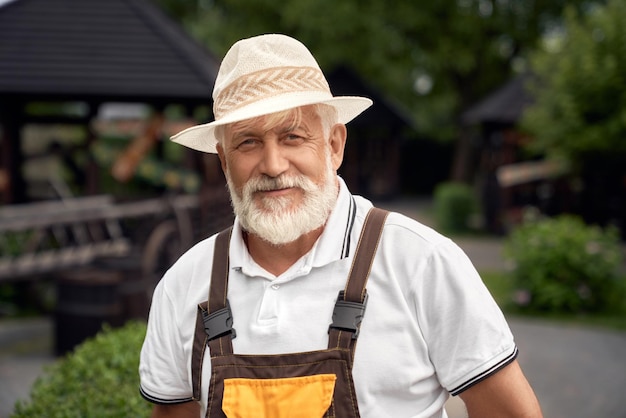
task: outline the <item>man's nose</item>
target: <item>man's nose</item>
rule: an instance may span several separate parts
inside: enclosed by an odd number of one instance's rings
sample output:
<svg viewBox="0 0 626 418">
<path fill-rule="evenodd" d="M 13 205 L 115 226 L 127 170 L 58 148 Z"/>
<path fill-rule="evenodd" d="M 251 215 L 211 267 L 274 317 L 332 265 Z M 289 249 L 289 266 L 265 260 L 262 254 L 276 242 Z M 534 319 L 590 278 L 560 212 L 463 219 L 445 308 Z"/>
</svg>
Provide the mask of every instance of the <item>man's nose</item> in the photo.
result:
<svg viewBox="0 0 626 418">
<path fill-rule="evenodd" d="M 271 177 L 276 177 L 288 170 L 289 162 L 285 155 L 285 153 L 281 146 L 275 142 L 271 141 L 267 141 L 264 145 L 262 158 L 260 166 L 261 173 Z"/>
</svg>

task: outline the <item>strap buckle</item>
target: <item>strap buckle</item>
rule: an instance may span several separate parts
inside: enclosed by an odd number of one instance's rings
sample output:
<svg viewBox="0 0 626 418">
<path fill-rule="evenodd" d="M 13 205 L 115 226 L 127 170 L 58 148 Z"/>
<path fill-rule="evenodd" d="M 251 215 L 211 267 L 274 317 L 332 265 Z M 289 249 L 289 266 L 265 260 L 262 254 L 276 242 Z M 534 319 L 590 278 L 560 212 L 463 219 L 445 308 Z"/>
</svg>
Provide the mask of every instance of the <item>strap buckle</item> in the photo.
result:
<svg viewBox="0 0 626 418">
<path fill-rule="evenodd" d="M 236 331 L 232 327 L 233 321 L 232 312 L 228 300 L 226 302 L 226 307 L 209 314 L 208 311 L 202 310 L 202 314 L 205 332 L 210 340 L 223 336 L 227 334 L 232 334 L 232 338 L 236 338 Z"/>
<path fill-rule="evenodd" d="M 344 301 L 345 293 L 342 289 L 339 293 L 333 312 L 332 319 L 333 321 L 329 327 L 329 329 L 336 329 L 353 332 L 352 339 L 357 339 L 359 334 L 360 326 L 366 307 L 368 296 L 366 292 L 362 303 L 348 301 Z"/>
</svg>

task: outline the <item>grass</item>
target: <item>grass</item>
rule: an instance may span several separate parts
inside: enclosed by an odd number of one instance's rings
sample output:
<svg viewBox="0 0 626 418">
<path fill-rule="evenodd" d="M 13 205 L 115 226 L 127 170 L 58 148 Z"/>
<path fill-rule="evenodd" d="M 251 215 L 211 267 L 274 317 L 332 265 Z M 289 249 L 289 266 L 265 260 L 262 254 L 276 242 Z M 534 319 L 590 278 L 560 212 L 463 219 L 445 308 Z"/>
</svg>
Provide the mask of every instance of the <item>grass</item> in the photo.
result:
<svg viewBox="0 0 626 418">
<path fill-rule="evenodd" d="M 626 305 L 621 313 L 604 313 L 600 314 L 578 313 L 574 314 L 532 313 L 525 312 L 517 307 L 513 300 L 514 287 L 510 276 L 503 272 L 480 272 L 485 284 L 492 294 L 496 301 L 507 316 L 528 317 L 528 318 L 548 320 L 562 323 L 568 325 L 574 325 L 606 328 L 615 330 L 626 331 Z"/>
</svg>

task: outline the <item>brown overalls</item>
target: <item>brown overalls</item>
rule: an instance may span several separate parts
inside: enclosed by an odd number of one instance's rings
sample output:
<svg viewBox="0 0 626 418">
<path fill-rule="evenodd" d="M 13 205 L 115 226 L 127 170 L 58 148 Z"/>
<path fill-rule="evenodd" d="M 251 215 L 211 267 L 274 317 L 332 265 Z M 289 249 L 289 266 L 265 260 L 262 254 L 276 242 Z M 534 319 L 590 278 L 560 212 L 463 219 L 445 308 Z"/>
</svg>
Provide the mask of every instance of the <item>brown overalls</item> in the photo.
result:
<svg viewBox="0 0 626 418">
<path fill-rule="evenodd" d="M 194 400 L 200 400 L 202 365 L 207 343 L 211 354 L 211 381 L 209 386 L 206 418 L 313 418 L 354 418 L 359 417 L 356 395 L 351 371 L 356 341 L 367 300 L 365 286 L 387 214 L 384 210 L 372 208 L 368 214 L 358 244 L 345 290 L 340 292 L 333 313 L 333 322 L 329 328 L 329 344 L 326 350 L 274 355 L 238 355 L 233 353 L 232 340 L 235 336 L 231 311 L 226 297 L 228 284 L 228 252 L 231 229 L 223 230 L 216 239 L 211 282 L 208 301 L 199 304 L 192 358 L 192 373 Z"/>
</svg>

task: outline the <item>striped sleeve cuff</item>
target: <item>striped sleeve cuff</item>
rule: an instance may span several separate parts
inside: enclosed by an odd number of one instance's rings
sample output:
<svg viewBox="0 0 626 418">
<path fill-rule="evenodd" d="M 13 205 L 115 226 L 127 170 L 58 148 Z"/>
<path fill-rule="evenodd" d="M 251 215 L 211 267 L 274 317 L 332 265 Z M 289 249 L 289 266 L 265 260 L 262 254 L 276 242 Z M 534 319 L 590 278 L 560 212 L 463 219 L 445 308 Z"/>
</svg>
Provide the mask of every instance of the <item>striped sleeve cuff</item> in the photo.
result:
<svg viewBox="0 0 626 418">
<path fill-rule="evenodd" d="M 152 403 L 162 405 L 168 405 L 179 404 L 189 402 L 195 400 L 191 397 L 186 398 L 170 399 L 164 399 L 156 397 L 146 392 L 144 388 L 140 385 L 139 389 L 141 396 L 146 400 Z"/>
<path fill-rule="evenodd" d="M 456 396 L 463 392 L 474 385 L 478 383 L 491 376 L 503 368 L 511 363 L 517 358 L 518 354 L 518 348 L 515 346 L 510 354 L 486 370 L 463 383 L 450 391 L 451 396 Z"/>
</svg>

